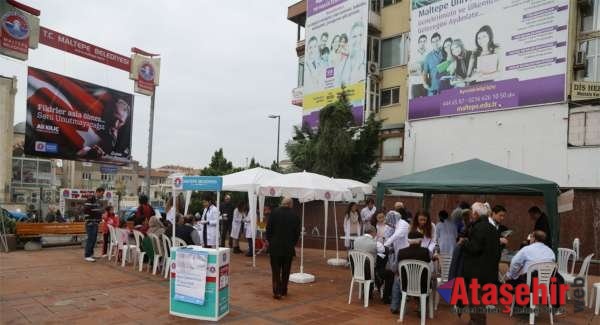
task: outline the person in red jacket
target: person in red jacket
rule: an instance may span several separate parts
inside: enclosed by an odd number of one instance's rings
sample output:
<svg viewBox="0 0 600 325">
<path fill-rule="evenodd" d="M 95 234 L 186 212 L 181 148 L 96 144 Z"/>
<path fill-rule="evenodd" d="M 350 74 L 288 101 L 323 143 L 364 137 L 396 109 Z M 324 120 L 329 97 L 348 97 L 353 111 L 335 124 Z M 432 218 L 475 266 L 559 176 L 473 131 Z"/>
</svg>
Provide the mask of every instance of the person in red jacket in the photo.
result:
<svg viewBox="0 0 600 325">
<path fill-rule="evenodd" d="M 105 212 L 102 216 L 102 222 L 103 242 L 102 257 L 106 257 L 108 244 L 110 239 L 110 235 L 108 225 L 112 225 L 115 229 L 119 227 L 119 218 L 115 215 L 113 206 L 108 206 L 105 208 Z"/>
</svg>

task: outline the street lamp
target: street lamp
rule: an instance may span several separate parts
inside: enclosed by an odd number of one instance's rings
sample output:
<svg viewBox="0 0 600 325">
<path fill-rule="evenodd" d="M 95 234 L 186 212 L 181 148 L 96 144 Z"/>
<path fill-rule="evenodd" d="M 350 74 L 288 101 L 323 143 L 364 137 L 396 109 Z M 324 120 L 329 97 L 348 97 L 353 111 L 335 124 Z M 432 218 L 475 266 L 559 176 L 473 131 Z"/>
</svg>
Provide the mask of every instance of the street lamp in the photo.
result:
<svg viewBox="0 0 600 325">
<path fill-rule="evenodd" d="M 277 166 L 279 166 L 279 154 L 280 132 L 280 115 L 275 115 L 271 114 L 271 115 L 267 116 L 272 119 L 277 119 L 277 151 L 276 158 Z"/>
</svg>

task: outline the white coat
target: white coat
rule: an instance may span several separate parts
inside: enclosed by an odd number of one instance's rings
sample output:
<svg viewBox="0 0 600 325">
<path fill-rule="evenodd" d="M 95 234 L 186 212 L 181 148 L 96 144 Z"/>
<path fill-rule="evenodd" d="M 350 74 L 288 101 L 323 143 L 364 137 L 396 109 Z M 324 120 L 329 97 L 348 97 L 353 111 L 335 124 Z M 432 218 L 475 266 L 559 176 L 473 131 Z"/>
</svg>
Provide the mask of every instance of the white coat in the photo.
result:
<svg viewBox="0 0 600 325">
<path fill-rule="evenodd" d="M 433 256 L 434 251 L 437 244 L 436 238 L 436 228 L 435 224 L 432 223 L 432 236 L 431 238 L 427 237 L 424 237 L 421 242 L 421 247 L 427 248 L 430 252 L 430 255 Z"/>
<path fill-rule="evenodd" d="M 216 206 L 210 205 L 209 207 L 204 209 L 202 215 L 199 229 L 198 229 L 200 236 L 201 240 L 204 240 L 204 226 L 207 230 L 207 241 L 204 245 L 216 247 L 217 227 L 220 215 L 219 211 Z"/>
<path fill-rule="evenodd" d="M 353 226 L 348 215 L 347 214 L 344 220 L 344 233 L 346 237 L 354 235 L 358 236 L 362 235 L 362 231 L 361 222 L 356 222 Z M 350 239 L 346 238 L 344 244 L 346 248 L 350 247 Z M 358 221 L 359 216 L 355 216 L 355 217 Z M 357 214 L 356 212 L 353 213 Z"/>
<path fill-rule="evenodd" d="M 246 213 L 238 211 L 237 207 L 233 212 L 232 227 L 230 235 L 232 237 L 230 238 L 239 239 L 241 231 L 241 227 L 243 218 L 245 218 L 246 214 Z"/>
<path fill-rule="evenodd" d="M 246 239 L 250 239 L 253 237 L 252 234 L 252 228 L 251 219 L 250 215 L 246 214 L 243 220 L 244 224 L 245 233 L 245 237 Z"/>
</svg>

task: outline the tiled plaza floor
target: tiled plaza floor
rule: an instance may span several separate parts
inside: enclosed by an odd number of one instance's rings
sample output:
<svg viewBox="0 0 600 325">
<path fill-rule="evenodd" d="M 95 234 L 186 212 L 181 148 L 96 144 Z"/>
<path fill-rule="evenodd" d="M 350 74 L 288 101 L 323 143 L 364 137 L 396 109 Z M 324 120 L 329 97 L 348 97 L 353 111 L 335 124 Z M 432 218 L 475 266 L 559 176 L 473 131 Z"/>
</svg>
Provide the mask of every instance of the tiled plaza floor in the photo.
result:
<svg viewBox="0 0 600 325">
<path fill-rule="evenodd" d="M 135 271 L 129 266 L 125 268 L 100 260 L 95 263 L 85 262 L 82 257 L 84 251 L 79 247 L 61 247 L 32 252 L 18 251 L 0 255 L 0 324 L 36 324 L 45 323 L 68 324 L 153 324 L 198 322 L 168 315 L 168 282 L 161 277 Z M 290 284 L 289 297 L 279 301 L 272 299 L 270 270 L 267 256 L 257 256 L 257 268 L 252 268 L 251 259 L 242 255 L 233 255 L 231 269 L 231 313 L 220 322 L 232 324 L 396 324 L 397 316 L 389 313 L 389 306 L 384 305 L 377 299 L 366 309 L 354 294 L 352 305 L 347 304 L 350 274 L 348 269 L 328 266 L 321 251 L 308 249 L 305 255 L 305 272 L 316 275 L 316 282 L 302 285 Z M 574 313 L 570 303 L 566 314 L 555 319 L 555 324 L 600 324 L 600 318 L 587 309 L 584 313 Z M 427 320 L 427 324 L 467 324 L 468 317 L 463 315 L 462 320 L 450 313 L 448 306 L 442 303 L 433 320 Z M 489 315 L 487 324 L 525 324 L 526 320 L 510 319 L 507 315 Z M 407 313 L 404 324 L 419 324 L 419 316 L 412 307 Z M 537 319 L 537 324 L 546 324 L 550 321 L 546 314 Z M 294 260 L 292 272 L 298 269 L 298 260 Z"/>
</svg>

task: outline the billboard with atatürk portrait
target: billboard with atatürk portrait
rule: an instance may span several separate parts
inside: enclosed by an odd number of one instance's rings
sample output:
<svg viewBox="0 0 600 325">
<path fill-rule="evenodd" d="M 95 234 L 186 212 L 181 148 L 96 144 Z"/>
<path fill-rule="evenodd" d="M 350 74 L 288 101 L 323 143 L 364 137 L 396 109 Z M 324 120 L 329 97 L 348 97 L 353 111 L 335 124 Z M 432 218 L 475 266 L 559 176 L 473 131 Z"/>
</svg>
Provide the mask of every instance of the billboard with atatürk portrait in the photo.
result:
<svg viewBox="0 0 600 325">
<path fill-rule="evenodd" d="M 25 144 L 25 151 L 27 155 L 74 160 L 89 161 L 123 165 L 131 163 L 131 142 L 134 95 L 35 68 L 29 67 L 28 72 L 27 107 L 27 116 Z"/>
<path fill-rule="evenodd" d="M 303 107 L 303 123 L 311 127 L 317 127 L 319 123 L 319 112 L 325 106 L 336 101 L 341 90 L 345 87 L 355 121 L 360 126 L 363 121 L 365 96 L 365 86 L 367 58 L 366 54 L 368 30 L 368 0 L 307 0 L 306 38 L 304 68 Z"/>
<path fill-rule="evenodd" d="M 566 94 L 565 87 L 569 10 L 569 2 L 565 0 L 524 1 L 520 0 L 412 0 L 411 29 L 411 43 L 409 69 L 409 119 L 415 119 L 503 110 L 561 102 L 565 101 Z"/>
</svg>

